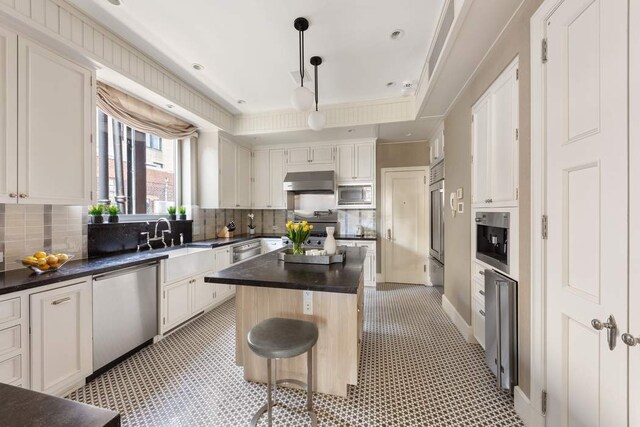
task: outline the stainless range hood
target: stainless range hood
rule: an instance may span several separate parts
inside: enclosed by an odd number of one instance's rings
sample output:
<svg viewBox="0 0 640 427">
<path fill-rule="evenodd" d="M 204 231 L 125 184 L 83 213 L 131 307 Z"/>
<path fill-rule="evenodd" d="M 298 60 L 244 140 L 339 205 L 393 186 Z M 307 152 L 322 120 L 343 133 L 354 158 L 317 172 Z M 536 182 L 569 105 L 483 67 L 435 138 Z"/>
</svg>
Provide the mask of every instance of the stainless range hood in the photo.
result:
<svg viewBox="0 0 640 427">
<path fill-rule="evenodd" d="M 334 183 L 335 171 L 315 171 L 313 172 L 290 172 L 286 174 L 284 182 L 284 190 L 290 193 L 297 194 L 334 194 Z"/>
</svg>

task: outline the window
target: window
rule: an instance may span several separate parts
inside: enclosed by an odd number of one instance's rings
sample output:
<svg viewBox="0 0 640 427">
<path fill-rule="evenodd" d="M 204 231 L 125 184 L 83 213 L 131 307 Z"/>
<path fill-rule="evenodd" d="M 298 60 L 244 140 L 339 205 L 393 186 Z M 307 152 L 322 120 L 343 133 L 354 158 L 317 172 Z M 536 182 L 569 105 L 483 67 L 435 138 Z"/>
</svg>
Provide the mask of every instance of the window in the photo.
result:
<svg viewBox="0 0 640 427">
<path fill-rule="evenodd" d="M 97 160 L 98 202 L 103 203 L 117 204 L 122 214 L 165 214 L 168 206 L 176 206 L 178 165 L 177 141 L 164 139 L 152 134 L 141 132 L 125 125 L 102 112 L 98 110 L 98 129 Z"/>
</svg>

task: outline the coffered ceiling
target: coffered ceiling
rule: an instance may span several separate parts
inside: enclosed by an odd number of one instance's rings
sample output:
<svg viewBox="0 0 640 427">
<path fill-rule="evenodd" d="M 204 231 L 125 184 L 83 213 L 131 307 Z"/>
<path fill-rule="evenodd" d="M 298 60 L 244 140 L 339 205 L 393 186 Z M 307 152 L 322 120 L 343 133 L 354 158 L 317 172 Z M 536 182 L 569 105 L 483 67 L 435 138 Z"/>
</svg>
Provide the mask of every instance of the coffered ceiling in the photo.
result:
<svg viewBox="0 0 640 427">
<path fill-rule="evenodd" d="M 309 18 L 310 27 L 306 34 L 306 64 L 312 55 L 320 55 L 324 61 L 320 68 L 320 104 L 336 104 L 398 97 L 403 80 L 418 83 L 444 0 L 280 0 L 276 1 L 254 0 L 182 0 L 122 0 L 121 6 L 114 6 L 107 0 L 67 0 L 106 27 L 137 47 L 233 113 L 251 113 L 287 109 L 290 105 L 289 97 L 294 85 L 291 72 L 297 70 L 297 35 L 292 22 L 298 16 Z M 405 34 L 395 41 L 389 36 L 398 28 Z M 205 68 L 198 71 L 191 66 L 196 62 Z M 387 87 L 387 82 L 395 82 L 395 86 Z M 242 99 L 247 103 L 237 104 Z"/>
</svg>

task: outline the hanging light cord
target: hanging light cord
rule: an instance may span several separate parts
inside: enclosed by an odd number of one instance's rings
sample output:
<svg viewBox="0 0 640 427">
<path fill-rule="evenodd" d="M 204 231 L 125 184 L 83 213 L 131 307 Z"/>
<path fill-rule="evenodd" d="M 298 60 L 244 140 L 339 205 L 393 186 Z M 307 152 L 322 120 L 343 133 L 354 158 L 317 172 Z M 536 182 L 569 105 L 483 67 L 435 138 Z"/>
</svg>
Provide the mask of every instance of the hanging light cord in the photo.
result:
<svg viewBox="0 0 640 427">
<path fill-rule="evenodd" d="M 299 71 L 301 79 L 301 87 L 305 86 L 304 85 L 304 31 L 299 31 Z"/>
<path fill-rule="evenodd" d="M 316 111 L 318 111 L 318 66 L 316 65 L 314 66 L 315 92 L 315 101 Z"/>
</svg>

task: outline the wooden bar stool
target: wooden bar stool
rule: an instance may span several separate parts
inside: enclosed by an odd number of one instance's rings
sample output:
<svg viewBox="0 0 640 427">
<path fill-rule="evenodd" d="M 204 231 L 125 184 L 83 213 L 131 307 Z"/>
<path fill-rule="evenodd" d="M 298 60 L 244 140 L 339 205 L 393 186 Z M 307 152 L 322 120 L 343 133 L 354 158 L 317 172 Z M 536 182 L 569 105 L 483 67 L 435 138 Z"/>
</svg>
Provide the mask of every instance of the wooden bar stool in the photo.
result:
<svg viewBox="0 0 640 427">
<path fill-rule="evenodd" d="M 271 318 L 263 321 L 253 327 L 248 334 L 247 341 L 250 348 L 257 355 L 267 359 L 267 403 L 258 410 L 250 422 L 251 427 L 256 426 L 261 416 L 267 411 L 268 417 L 268 425 L 272 426 L 272 384 L 277 388 L 277 384 L 295 384 L 307 390 L 307 402 L 306 409 L 310 417 L 312 426 L 317 426 L 317 418 L 313 408 L 312 392 L 313 394 L 312 349 L 318 338 L 318 330 L 315 324 L 307 321 L 281 318 Z M 272 360 L 292 358 L 307 352 L 307 383 L 292 379 L 284 379 L 272 381 Z"/>
</svg>

